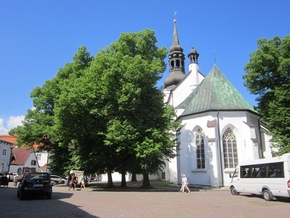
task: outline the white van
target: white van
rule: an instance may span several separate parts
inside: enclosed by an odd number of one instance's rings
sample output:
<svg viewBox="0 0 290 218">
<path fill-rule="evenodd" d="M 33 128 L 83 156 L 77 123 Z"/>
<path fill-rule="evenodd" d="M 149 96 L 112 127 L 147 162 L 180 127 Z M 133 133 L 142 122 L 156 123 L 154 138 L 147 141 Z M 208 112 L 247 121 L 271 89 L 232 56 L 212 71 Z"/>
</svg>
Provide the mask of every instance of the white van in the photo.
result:
<svg viewBox="0 0 290 218">
<path fill-rule="evenodd" d="M 244 162 L 239 164 L 231 177 L 230 190 L 233 195 L 238 195 L 241 193 L 249 193 L 259 195 L 263 195 L 263 198 L 267 201 L 276 200 L 276 197 L 286 197 L 290 198 L 290 152 L 281 156 L 265 159 L 260 159 Z"/>
</svg>

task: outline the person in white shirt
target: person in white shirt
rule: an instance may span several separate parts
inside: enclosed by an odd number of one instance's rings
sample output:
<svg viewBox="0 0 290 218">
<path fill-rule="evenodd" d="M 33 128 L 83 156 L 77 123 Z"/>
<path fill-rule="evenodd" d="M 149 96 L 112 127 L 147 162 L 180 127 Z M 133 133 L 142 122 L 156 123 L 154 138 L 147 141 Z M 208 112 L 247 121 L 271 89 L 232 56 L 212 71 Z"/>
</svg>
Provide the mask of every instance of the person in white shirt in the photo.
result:
<svg viewBox="0 0 290 218">
<path fill-rule="evenodd" d="M 183 194 L 184 190 L 185 189 L 186 189 L 188 194 L 189 192 L 190 194 L 190 191 L 187 185 L 188 185 L 188 181 L 185 174 L 181 174 L 182 180 L 182 184 L 180 189 L 180 193 L 181 191 Z"/>
</svg>

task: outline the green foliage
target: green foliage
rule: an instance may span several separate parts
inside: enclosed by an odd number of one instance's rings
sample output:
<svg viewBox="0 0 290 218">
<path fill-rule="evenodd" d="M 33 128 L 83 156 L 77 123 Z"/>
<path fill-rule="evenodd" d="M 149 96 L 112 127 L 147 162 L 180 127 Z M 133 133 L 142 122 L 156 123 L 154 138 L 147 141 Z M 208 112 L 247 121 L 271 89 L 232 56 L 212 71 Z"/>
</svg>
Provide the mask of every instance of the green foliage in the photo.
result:
<svg viewBox="0 0 290 218">
<path fill-rule="evenodd" d="M 261 120 L 267 124 L 273 137 L 273 143 L 280 148 L 279 153 L 280 155 L 285 153 L 290 152 L 290 107 L 289 109 L 290 101 L 289 93 L 290 89 L 290 36 L 287 36 L 282 40 L 277 36 L 270 40 L 263 38 L 258 41 L 258 49 L 250 55 L 250 60 L 246 65 L 244 70 L 248 73 L 242 76 L 245 80 L 244 84 L 247 86 L 251 93 L 258 95 L 257 102 L 258 100 L 258 105 L 256 109 L 262 118 Z"/>
<path fill-rule="evenodd" d="M 62 175 L 71 169 L 71 161 L 72 155 L 69 151 L 66 137 L 58 138 L 55 129 L 55 105 L 59 98 L 62 91 L 66 89 L 66 84 L 75 78 L 80 77 L 84 68 L 88 67 L 88 62 L 93 59 L 89 57 L 89 53 L 83 45 L 78 51 L 74 57 L 74 63 L 66 63 L 65 67 L 60 69 L 56 77 L 51 80 L 45 82 L 43 86 L 34 88 L 31 93 L 31 98 L 33 98 L 33 103 L 34 109 L 28 111 L 23 123 L 23 126 L 13 129 L 8 133 L 17 137 L 17 144 L 20 145 L 31 146 L 35 143 L 39 144 L 41 149 L 50 152 L 52 163 L 48 166 L 52 172 Z"/>
<path fill-rule="evenodd" d="M 84 46 L 80 48 L 74 58 L 74 62 L 65 65 L 52 80 L 46 82 L 41 88 L 37 87 L 33 90 L 31 95 L 34 99 L 34 105 L 36 109 L 26 116 L 23 129 L 12 130 L 18 135 L 22 142 L 43 142 L 44 148 L 53 151 L 53 162 L 50 166 L 56 171 L 59 164 L 65 173 L 70 169 L 82 169 L 87 173 L 106 172 L 110 173 L 116 171 L 121 173 L 130 172 L 147 174 L 154 173 L 164 165 L 164 161 L 174 157 L 176 145 L 174 132 L 180 123 L 174 121 L 175 114 L 173 108 L 163 105 L 163 94 L 155 85 L 161 77 L 166 68 L 164 60 L 167 54 L 167 49 L 155 46 L 157 41 L 153 31 L 147 29 L 138 33 L 123 33 L 118 40 L 102 50 L 92 59 Z"/>
</svg>

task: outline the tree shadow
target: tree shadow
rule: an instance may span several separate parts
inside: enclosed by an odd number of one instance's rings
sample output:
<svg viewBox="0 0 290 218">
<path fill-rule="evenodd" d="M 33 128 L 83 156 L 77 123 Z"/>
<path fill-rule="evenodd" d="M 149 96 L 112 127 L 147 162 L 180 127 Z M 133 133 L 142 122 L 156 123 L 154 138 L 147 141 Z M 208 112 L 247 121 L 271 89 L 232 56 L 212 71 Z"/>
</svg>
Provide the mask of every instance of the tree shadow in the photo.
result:
<svg viewBox="0 0 290 218">
<path fill-rule="evenodd" d="M 41 196 L 29 196 L 24 200 L 20 200 L 17 196 L 17 189 L 14 187 L 9 187 L 4 189 L 0 189 L 0 196 L 1 194 L 0 203 L 1 208 L 0 217 L 3 218 L 14 218 L 37 217 L 79 217 L 94 218 L 98 218 L 98 216 L 93 215 L 81 209 L 79 206 L 62 201 L 62 199 L 72 198 L 73 193 L 53 192 L 51 199 Z"/>
</svg>

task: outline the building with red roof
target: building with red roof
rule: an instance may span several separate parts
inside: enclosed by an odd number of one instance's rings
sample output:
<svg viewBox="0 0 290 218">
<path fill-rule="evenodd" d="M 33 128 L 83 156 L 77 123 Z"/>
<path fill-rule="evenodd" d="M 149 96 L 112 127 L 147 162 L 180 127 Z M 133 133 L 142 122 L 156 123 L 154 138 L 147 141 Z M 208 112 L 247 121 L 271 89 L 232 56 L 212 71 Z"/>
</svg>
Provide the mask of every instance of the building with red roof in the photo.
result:
<svg viewBox="0 0 290 218">
<path fill-rule="evenodd" d="M 47 169 L 48 157 L 49 157 L 48 152 L 38 150 L 39 145 L 35 144 L 31 147 L 27 148 L 24 146 L 20 146 L 16 147 L 17 142 L 17 138 L 13 136 L 7 135 L 0 135 L 0 140 L 6 141 L 6 142 L 11 144 L 10 154 L 8 160 L 7 158 L 7 162 L 10 167 L 11 168 L 6 169 L 7 167 L 5 169 L 11 173 L 15 173 L 22 174 L 25 170 L 30 169 L 37 171 L 43 171 L 47 172 L 49 170 Z M 8 161 L 12 160 L 10 165 L 9 165 Z"/>
<path fill-rule="evenodd" d="M 9 172 L 10 168 L 9 170 L 10 165 L 11 155 L 12 146 L 13 148 L 14 144 L 8 141 L 4 140 L 0 138 L 0 173 L 7 172 Z"/>
</svg>

